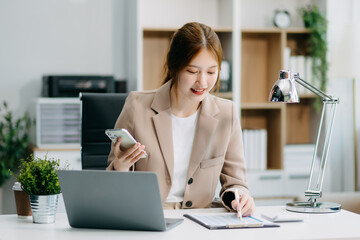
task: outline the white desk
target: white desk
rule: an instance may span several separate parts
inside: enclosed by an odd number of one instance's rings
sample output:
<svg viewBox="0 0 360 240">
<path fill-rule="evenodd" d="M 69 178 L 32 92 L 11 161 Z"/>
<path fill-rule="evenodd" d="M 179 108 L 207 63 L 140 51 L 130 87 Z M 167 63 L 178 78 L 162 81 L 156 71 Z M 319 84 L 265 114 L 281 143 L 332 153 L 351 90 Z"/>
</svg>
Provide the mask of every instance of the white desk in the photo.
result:
<svg viewBox="0 0 360 240">
<path fill-rule="evenodd" d="M 64 239 L 68 240 L 77 239 L 84 239 L 88 240 L 97 239 L 125 239 L 158 240 L 165 239 L 169 240 L 212 239 L 220 240 L 251 239 L 348 239 L 360 239 L 360 215 L 348 211 L 342 210 L 341 212 L 329 214 L 300 214 L 304 217 L 304 222 L 281 223 L 279 228 L 238 229 L 220 230 L 209 230 L 198 224 L 186 218 L 182 224 L 166 232 L 121 231 L 117 230 L 83 229 L 71 228 L 68 223 L 66 213 L 57 213 L 55 224 L 32 224 L 32 217 L 25 219 L 21 219 L 14 215 L 0 215 L 0 240 L 11 239 L 20 239 L 25 240 L 34 239 L 39 240 Z M 165 210 L 166 217 L 182 217 L 183 213 L 193 212 L 215 212 L 224 211 L 221 209 L 196 209 L 192 210 Z M 285 211 L 285 207 L 258 207 L 255 216 L 268 211 Z"/>
</svg>

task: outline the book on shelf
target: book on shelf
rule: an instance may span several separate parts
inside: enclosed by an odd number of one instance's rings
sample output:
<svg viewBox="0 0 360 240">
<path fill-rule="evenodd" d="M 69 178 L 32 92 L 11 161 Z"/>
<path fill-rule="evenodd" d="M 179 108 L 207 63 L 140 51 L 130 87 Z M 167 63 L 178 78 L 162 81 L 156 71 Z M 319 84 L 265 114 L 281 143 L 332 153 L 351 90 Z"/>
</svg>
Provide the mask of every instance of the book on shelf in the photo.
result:
<svg viewBox="0 0 360 240">
<path fill-rule="evenodd" d="M 307 82 L 308 82 L 313 85 L 312 68 L 312 57 L 308 56 L 300 55 L 291 55 L 291 49 L 289 48 L 285 48 L 284 51 L 284 65 L 285 69 L 290 70 L 290 71 L 299 73 L 300 77 L 301 78 Z M 299 95 L 300 94 L 310 94 L 310 91 L 299 85 L 296 86 Z"/>
<path fill-rule="evenodd" d="M 243 135 L 244 151 L 247 168 L 249 171 L 256 170 L 266 170 L 267 154 L 267 129 L 243 129 Z"/>
</svg>

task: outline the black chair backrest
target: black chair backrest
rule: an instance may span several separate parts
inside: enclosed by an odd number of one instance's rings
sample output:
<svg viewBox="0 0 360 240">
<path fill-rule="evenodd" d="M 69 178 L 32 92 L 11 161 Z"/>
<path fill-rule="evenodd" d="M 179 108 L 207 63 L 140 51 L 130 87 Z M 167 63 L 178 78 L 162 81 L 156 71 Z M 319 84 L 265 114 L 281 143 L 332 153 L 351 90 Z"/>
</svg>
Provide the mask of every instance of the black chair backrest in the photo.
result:
<svg viewBox="0 0 360 240">
<path fill-rule="evenodd" d="M 81 140 L 81 149 L 82 169 L 94 169 L 92 170 L 100 169 L 104 170 L 107 166 L 107 160 L 111 147 L 111 142 L 105 133 L 105 129 L 110 129 L 114 128 L 115 123 L 122 109 L 128 94 L 126 93 L 81 93 L 80 97 L 82 109 Z"/>
</svg>

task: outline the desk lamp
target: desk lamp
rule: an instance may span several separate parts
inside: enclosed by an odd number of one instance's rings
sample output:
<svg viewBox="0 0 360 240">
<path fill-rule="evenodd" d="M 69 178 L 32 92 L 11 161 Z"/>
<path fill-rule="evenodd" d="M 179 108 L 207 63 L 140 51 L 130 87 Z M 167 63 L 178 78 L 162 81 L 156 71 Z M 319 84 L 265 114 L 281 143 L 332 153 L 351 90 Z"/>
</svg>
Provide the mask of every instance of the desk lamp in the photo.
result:
<svg viewBox="0 0 360 240">
<path fill-rule="evenodd" d="M 322 186 L 328 157 L 328 153 L 333 126 L 334 119 L 337 105 L 339 103 L 339 99 L 328 95 L 323 92 L 302 79 L 300 77 L 298 73 L 293 73 L 287 70 L 281 70 L 279 78 L 273 86 L 269 96 L 269 102 L 299 103 L 299 98 L 295 86 L 295 82 L 299 84 L 322 98 L 323 102 L 323 106 L 317 138 L 314 151 L 307 190 L 305 192 L 305 197 L 309 197 L 308 202 L 294 202 L 285 204 L 288 211 L 307 213 L 328 213 L 340 211 L 341 205 L 336 203 L 326 202 L 320 202 L 316 201 L 322 196 Z M 322 144 L 318 144 L 321 140 Z M 326 124 L 323 123 L 328 120 Z"/>
</svg>

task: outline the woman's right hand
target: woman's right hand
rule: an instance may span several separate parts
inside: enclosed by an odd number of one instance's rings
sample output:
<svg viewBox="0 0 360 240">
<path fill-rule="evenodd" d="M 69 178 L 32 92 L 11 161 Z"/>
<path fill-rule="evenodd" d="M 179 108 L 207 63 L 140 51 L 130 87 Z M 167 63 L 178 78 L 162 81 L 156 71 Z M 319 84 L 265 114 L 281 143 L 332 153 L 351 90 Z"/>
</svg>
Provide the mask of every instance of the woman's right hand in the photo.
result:
<svg viewBox="0 0 360 240">
<path fill-rule="evenodd" d="M 114 145 L 114 152 L 115 158 L 113 162 L 114 170 L 121 171 L 128 171 L 130 167 L 142 157 L 146 154 L 145 150 L 145 146 L 140 144 L 139 142 L 132 146 L 132 147 L 125 151 L 120 150 L 120 146 L 122 139 L 120 138 L 119 137 Z"/>
</svg>

